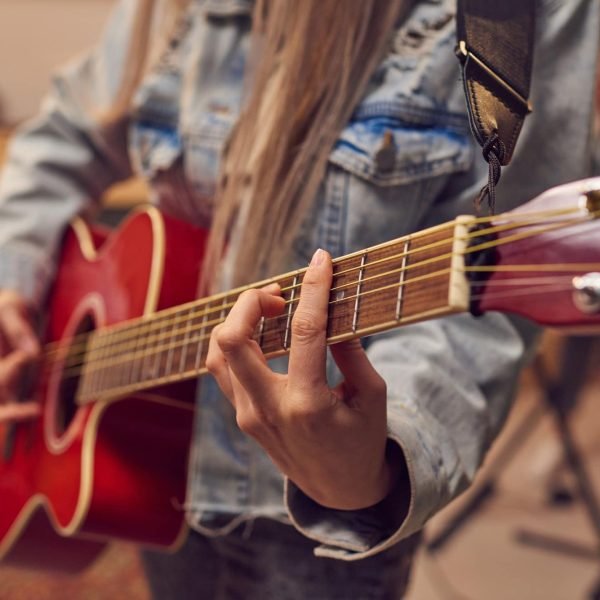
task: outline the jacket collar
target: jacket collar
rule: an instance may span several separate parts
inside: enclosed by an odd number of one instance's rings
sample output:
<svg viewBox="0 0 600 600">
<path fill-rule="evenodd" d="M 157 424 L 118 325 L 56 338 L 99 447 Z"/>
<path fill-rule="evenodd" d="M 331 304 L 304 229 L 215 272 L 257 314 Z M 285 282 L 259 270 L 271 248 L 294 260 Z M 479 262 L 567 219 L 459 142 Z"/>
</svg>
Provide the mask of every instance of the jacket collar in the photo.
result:
<svg viewBox="0 0 600 600">
<path fill-rule="evenodd" d="M 254 4 L 254 0 L 206 0 L 205 8 L 207 15 L 215 17 L 226 17 L 242 15 L 250 15 Z"/>
</svg>

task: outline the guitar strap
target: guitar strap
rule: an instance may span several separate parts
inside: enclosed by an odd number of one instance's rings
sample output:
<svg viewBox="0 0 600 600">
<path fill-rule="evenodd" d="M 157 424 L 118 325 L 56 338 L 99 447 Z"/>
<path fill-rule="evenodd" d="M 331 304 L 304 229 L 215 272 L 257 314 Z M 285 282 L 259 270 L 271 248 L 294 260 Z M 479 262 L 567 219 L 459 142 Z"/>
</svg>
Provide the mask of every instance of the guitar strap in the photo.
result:
<svg viewBox="0 0 600 600">
<path fill-rule="evenodd" d="M 483 200 L 487 198 L 490 214 L 495 214 L 495 187 L 499 180 L 502 166 L 509 164 L 525 118 L 531 111 L 529 96 L 533 56 L 535 17 L 535 0 L 458 0 L 457 17 L 457 54 L 462 65 L 462 72 L 471 129 L 483 151 L 483 155 L 489 166 L 489 180 L 475 201 L 478 212 Z"/>
</svg>

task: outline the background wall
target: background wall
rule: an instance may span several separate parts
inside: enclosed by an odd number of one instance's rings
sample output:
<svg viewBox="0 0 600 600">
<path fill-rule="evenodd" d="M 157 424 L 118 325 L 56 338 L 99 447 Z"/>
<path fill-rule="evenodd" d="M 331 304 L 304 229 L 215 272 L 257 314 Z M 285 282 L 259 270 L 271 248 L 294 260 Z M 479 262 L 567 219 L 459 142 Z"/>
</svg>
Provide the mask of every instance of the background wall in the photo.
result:
<svg viewBox="0 0 600 600">
<path fill-rule="evenodd" d="M 47 90 L 52 72 L 60 65 L 79 53 L 83 52 L 95 43 L 105 23 L 111 8 L 118 0 L 0 0 L 0 161 L 4 152 L 11 127 L 36 113 L 41 99 Z M 107 195 L 106 203 L 109 208 L 123 209 L 147 200 L 147 189 L 138 179 L 112 187 Z"/>
<path fill-rule="evenodd" d="M 98 35 L 115 0 L 0 0 L 0 126 L 12 125 L 35 112 L 41 98 L 47 88 L 51 71 L 59 64 L 93 44 Z"/>
</svg>

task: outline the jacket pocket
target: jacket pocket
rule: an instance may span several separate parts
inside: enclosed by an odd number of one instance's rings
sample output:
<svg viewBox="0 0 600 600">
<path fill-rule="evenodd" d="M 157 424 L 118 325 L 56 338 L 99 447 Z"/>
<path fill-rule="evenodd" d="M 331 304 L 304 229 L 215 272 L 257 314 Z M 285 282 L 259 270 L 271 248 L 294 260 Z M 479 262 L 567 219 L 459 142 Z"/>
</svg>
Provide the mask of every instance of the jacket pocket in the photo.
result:
<svg viewBox="0 0 600 600">
<path fill-rule="evenodd" d="M 169 170 L 181 155 L 182 151 L 182 145 L 180 136 L 176 126 L 154 120 L 140 119 L 132 124 L 129 131 L 131 159 L 137 171 L 150 181 L 159 173 Z"/>
<path fill-rule="evenodd" d="M 472 159 L 472 149 L 466 124 L 463 132 L 456 128 L 447 127 L 434 121 L 429 124 L 413 123 L 391 116 L 369 116 L 351 121 L 343 131 L 334 147 L 330 160 L 334 164 L 371 183 L 380 186 L 396 186 L 411 183 L 426 177 L 431 178 L 467 170 Z"/>
</svg>

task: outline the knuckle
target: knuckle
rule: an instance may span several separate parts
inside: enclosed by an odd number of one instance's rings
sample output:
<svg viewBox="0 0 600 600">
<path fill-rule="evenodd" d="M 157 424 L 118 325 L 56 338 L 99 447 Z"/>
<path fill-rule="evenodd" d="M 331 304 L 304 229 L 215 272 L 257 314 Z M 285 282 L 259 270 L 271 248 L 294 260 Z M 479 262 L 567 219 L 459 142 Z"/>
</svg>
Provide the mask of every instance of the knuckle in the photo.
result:
<svg viewBox="0 0 600 600">
<path fill-rule="evenodd" d="M 309 392 L 296 395 L 293 401 L 288 404 L 286 417 L 289 421 L 305 428 L 312 429 L 319 424 L 324 422 L 324 419 L 329 412 L 337 403 L 337 399 L 333 391 L 328 388 L 321 389 L 319 385 L 312 385 Z M 306 395 L 310 394 L 310 398 Z"/>
<path fill-rule="evenodd" d="M 236 421 L 238 426 L 241 431 L 254 438 L 258 437 L 262 428 L 260 419 L 258 417 L 255 411 L 249 410 L 239 410 L 236 414 Z"/>
<path fill-rule="evenodd" d="M 261 296 L 262 292 L 260 290 L 252 288 L 244 291 L 241 293 L 238 299 L 238 302 L 259 303 Z"/>
<path fill-rule="evenodd" d="M 214 353 L 209 351 L 206 358 L 205 363 L 206 368 L 211 374 L 215 374 L 219 368 L 220 362 Z"/>
<path fill-rule="evenodd" d="M 309 341 L 314 339 L 325 330 L 325 321 L 305 311 L 296 312 L 292 320 L 292 336 L 296 338 L 297 341 Z"/>
<path fill-rule="evenodd" d="M 210 341 L 216 341 L 219 334 L 219 333 L 223 327 L 223 324 L 216 324 L 218 325 L 214 326 L 210 332 Z"/>
<path fill-rule="evenodd" d="M 291 421 L 298 423 L 307 423 L 309 424 L 315 420 L 316 420 L 319 411 L 315 411 L 314 408 L 310 407 L 305 403 L 298 403 L 289 410 L 288 417 Z"/>
<path fill-rule="evenodd" d="M 0 305 L 4 306 L 9 305 L 18 305 L 22 304 L 21 298 L 19 294 L 12 290 L 2 290 L 0 293 Z"/>
<path fill-rule="evenodd" d="M 288 418 L 297 430 L 302 432 L 307 435 L 313 435 L 323 429 L 323 425 L 326 421 L 327 416 L 325 409 L 317 409 L 306 407 L 296 407 L 288 414 Z"/>
<path fill-rule="evenodd" d="M 373 384 L 373 390 L 374 394 L 380 397 L 387 398 L 387 384 L 385 380 L 378 374 L 374 377 Z"/>
<path fill-rule="evenodd" d="M 243 332 L 239 330 L 223 324 L 219 329 L 220 330 L 214 332 L 215 340 L 221 351 L 226 354 L 226 353 L 234 351 L 238 348 L 245 342 L 246 338 Z"/>
<path fill-rule="evenodd" d="M 305 273 L 302 282 L 302 288 L 303 292 L 312 290 L 318 287 L 320 282 L 319 276 L 314 270 L 309 268 Z"/>
<path fill-rule="evenodd" d="M 26 306 L 24 300 L 16 292 L 10 291 L 7 291 L 0 293 L 0 306 L 4 317 L 3 322 L 19 326 L 27 321 L 26 316 Z"/>
</svg>

